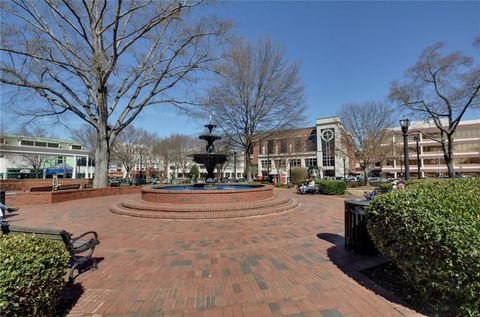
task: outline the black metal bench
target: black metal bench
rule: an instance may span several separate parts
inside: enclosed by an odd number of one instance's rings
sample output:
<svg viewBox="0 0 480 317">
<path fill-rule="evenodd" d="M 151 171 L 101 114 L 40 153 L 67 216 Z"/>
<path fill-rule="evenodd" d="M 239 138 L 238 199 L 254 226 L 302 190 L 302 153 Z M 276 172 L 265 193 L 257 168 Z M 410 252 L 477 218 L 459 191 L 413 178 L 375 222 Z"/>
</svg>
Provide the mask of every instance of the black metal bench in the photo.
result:
<svg viewBox="0 0 480 317">
<path fill-rule="evenodd" d="M 64 230 L 45 228 L 37 228 L 14 226 L 6 224 L 1 224 L 1 230 L 2 234 L 33 234 L 37 236 L 63 241 L 69 254 L 70 254 L 72 265 L 68 275 L 70 281 L 73 281 L 73 276 L 74 270 L 79 268 L 79 266 L 91 260 L 92 264 L 91 269 L 96 271 L 97 267 L 96 259 L 92 257 L 95 247 L 100 243 L 97 232 L 92 231 L 88 231 L 77 237 L 73 237 L 70 233 Z M 80 238 L 85 238 L 88 234 L 90 237 L 84 240 Z"/>
</svg>

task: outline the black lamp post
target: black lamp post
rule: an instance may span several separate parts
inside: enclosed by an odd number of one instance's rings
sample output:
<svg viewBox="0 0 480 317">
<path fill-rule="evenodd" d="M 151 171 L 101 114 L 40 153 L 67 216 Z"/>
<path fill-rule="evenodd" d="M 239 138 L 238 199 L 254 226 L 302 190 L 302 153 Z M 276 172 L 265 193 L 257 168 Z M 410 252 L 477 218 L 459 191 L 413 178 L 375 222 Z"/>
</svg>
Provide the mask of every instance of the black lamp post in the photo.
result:
<svg viewBox="0 0 480 317">
<path fill-rule="evenodd" d="M 267 139 L 267 178 L 268 178 L 270 171 L 270 140 Z"/>
<path fill-rule="evenodd" d="M 417 161 L 417 167 L 418 179 L 421 179 L 421 163 L 420 158 L 419 147 L 420 135 L 418 134 L 417 133 L 414 137 L 414 139 L 416 143 Z"/>
<path fill-rule="evenodd" d="M 404 154 L 405 174 L 405 179 L 407 182 L 410 178 L 409 169 L 409 164 L 408 143 L 408 137 L 409 119 L 403 119 L 399 121 L 401 122 L 400 123 L 403 135 L 404 149 Z"/>
<path fill-rule="evenodd" d="M 346 159 L 347 158 L 343 157 L 343 167 L 344 173 L 343 171 L 344 180 L 346 180 Z"/>
<path fill-rule="evenodd" d="M 236 177 L 236 166 L 237 152 L 235 151 L 233 152 L 234 162 L 234 180 L 235 182 L 237 178 Z"/>
</svg>

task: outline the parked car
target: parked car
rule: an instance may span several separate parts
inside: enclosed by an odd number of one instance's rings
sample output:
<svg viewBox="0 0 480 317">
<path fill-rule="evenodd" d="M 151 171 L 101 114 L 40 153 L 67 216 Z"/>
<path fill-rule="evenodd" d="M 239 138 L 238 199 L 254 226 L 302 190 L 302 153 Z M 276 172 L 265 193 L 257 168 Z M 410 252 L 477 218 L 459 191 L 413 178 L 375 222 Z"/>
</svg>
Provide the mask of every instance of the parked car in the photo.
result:
<svg viewBox="0 0 480 317">
<path fill-rule="evenodd" d="M 121 183 L 121 180 L 119 179 L 111 179 L 107 182 L 109 182 L 110 187 L 119 187 Z"/>
<path fill-rule="evenodd" d="M 134 178 L 132 181 L 132 185 L 137 185 L 135 186 L 146 184 L 146 179 L 144 178 Z"/>
</svg>

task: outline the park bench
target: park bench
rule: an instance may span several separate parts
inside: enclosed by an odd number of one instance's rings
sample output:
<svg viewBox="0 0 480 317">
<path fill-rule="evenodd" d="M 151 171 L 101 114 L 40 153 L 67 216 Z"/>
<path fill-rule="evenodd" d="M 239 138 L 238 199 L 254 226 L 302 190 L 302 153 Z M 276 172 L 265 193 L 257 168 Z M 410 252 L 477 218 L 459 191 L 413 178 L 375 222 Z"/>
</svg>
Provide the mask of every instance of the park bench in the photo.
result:
<svg viewBox="0 0 480 317">
<path fill-rule="evenodd" d="M 69 281 L 73 281 L 74 270 L 79 268 L 79 266 L 91 260 L 92 264 L 91 269 L 96 271 L 97 267 L 96 259 L 92 255 L 96 246 L 100 243 L 97 232 L 92 231 L 88 231 L 77 237 L 73 237 L 68 231 L 49 228 L 38 228 L 14 226 L 7 224 L 1 224 L 1 230 L 2 234 L 33 234 L 37 236 L 62 241 L 70 255 L 72 267 L 71 268 L 68 275 Z M 84 253 L 87 255 L 80 255 Z"/>
<path fill-rule="evenodd" d="M 30 192 L 39 192 L 52 191 L 52 186 L 40 186 L 38 187 L 34 187 L 30 188 Z"/>
<path fill-rule="evenodd" d="M 56 190 L 65 190 L 76 189 L 80 189 L 81 184 L 67 184 L 65 185 L 59 185 Z"/>
</svg>

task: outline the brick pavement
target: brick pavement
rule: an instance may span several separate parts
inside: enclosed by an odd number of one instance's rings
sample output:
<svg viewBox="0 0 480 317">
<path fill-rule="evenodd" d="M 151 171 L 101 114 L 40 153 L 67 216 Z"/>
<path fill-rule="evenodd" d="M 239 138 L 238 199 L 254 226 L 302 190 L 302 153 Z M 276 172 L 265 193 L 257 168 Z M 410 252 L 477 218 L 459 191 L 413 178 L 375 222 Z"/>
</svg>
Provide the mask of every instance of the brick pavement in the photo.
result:
<svg viewBox="0 0 480 317">
<path fill-rule="evenodd" d="M 343 246 L 343 199 L 329 196 L 296 195 L 292 190 L 274 189 L 278 195 L 298 199 L 300 206 L 287 212 L 257 217 L 222 220 L 169 220 L 134 218 L 110 213 L 109 207 L 124 199 L 140 198 L 140 194 L 103 197 L 54 204 L 22 207 L 18 214 L 8 218 L 11 224 L 62 228 L 77 234 L 92 229 L 99 233 L 101 242 L 94 255 L 105 258 L 99 263 L 99 270 L 84 272 L 75 281 L 83 286 L 84 291 L 70 312 L 70 316 L 296 316 L 417 316 L 414 311 L 386 299 L 388 293 L 366 281 L 367 288 L 361 285 L 364 281 L 356 271 L 383 259 L 357 255 L 347 252 Z M 374 291 L 382 292 L 384 296 L 377 295 Z"/>
</svg>

